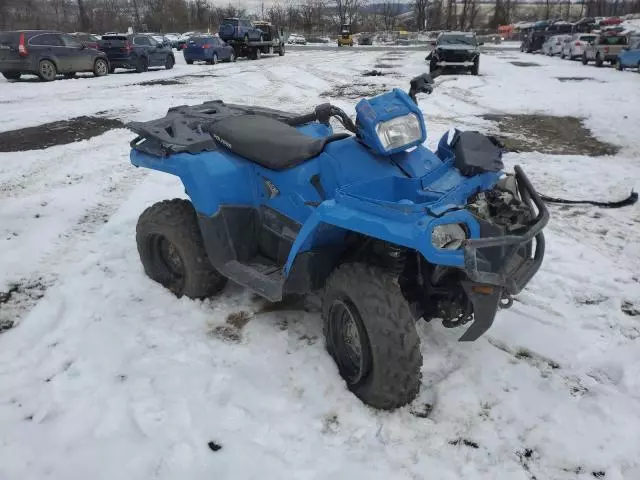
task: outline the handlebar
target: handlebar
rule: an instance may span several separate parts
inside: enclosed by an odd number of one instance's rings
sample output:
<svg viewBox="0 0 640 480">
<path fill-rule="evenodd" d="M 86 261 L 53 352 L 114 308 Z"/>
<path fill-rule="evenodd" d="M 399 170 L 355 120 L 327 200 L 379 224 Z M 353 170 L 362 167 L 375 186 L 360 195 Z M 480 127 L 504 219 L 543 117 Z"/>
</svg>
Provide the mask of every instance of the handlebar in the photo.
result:
<svg viewBox="0 0 640 480">
<path fill-rule="evenodd" d="M 315 111 L 311 113 L 291 118 L 286 122 L 291 126 L 298 126 L 303 125 L 307 123 L 314 122 L 317 118 Z"/>
<path fill-rule="evenodd" d="M 331 117 L 335 117 L 338 118 L 345 128 L 352 133 L 357 133 L 357 129 L 355 125 L 348 115 L 341 109 L 328 103 L 317 105 L 313 113 L 306 114 L 291 118 L 286 122 L 291 126 L 300 126 L 314 121 L 318 121 L 328 125 Z"/>
<path fill-rule="evenodd" d="M 317 105 L 313 113 L 306 114 L 290 118 L 287 122 L 288 125 L 295 127 L 316 121 L 328 125 L 331 117 L 337 117 L 345 128 L 352 133 L 357 134 L 357 130 L 356 126 L 349 116 L 341 109 L 328 103 Z M 412 79 L 410 83 L 409 97 L 417 104 L 416 94 L 423 93 L 429 94 L 433 92 L 434 85 L 433 79 L 441 73 L 437 71 L 432 74 L 423 74 Z"/>
</svg>

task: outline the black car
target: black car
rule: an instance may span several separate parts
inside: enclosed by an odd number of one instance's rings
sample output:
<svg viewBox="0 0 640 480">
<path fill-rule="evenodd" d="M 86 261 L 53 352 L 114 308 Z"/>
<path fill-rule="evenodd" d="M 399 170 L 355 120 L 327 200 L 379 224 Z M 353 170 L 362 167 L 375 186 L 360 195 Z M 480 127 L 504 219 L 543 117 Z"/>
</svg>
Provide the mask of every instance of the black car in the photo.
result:
<svg viewBox="0 0 640 480">
<path fill-rule="evenodd" d="M 523 39 L 520 48 L 521 52 L 533 53 L 542 50 L 542 46 L 545 42 L 549 35 L 545 31 L 541 30 L 533 30 L 526 35 Z"/>
<path fill-rule="evenodd" d="M 479 67 L 480 53 L 478 47 L 483 42 L 478 42 L 475 34 L 470 32 L 443 32 L 437 38 L 432 52 L 427 57 L 430 61 L 430 71 L 433 72 L 437 70 L 442 71 L 447 69 L 466 70 L 470 72 L 474 75 L 478 75 L 479 71 Z"/>
<path fill-rule="evenodd" d="M 147 34 L 118 34 L 114 35 L 104 35 L 99 43 L 99 49 L 105 52 L 109 60 L 112 73 L 116 68 L 135 69 L 137 73 L 144 72 L 153 67 L 163 67 L 167 69 L 172 69 L 175 64 L 175 59 L 171 46 L 159 43 L 151 36 Z"/>
<path fill-rule="evenodd" d="M 109 63 L 107 57 L 104 53 L 94 49 L 88 48 L 69 35 L 54 31 L 32 30 L 0 32 L 0 73 L 9 80 L 18 80 L 23 74 L 33 74 L 39 76 L 42 81 L 53 81 L 59 73 L 67 77 L 72 77 L 78 72 L 93 72 L 95 76 L 103 76 L 109 74 Z"/>
<path fill-rule="evenodd" d="M 373 45 L 373 37 L 369 34 L 362 33 L 358 38 L 358 45 L 369 45 L 367 46 Z"/>
</svg>

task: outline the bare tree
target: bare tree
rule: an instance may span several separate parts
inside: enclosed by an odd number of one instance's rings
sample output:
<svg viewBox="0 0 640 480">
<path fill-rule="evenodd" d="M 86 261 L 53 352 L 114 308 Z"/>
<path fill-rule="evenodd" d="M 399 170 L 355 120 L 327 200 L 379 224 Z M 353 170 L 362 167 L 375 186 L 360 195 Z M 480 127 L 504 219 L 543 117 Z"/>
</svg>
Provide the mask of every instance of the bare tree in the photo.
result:
<svg viewBox="0 0 640 480">
<path fill-rule="evenodd" d="M 517 4 L 517 0 L 496 0 L 495 8 L 494 13 L 489 22 L 489 26 L 492 28 L 496 28 L 501 25 L 507 25 L 511 23 L 511 19 L 516 8 Z"/>
<path fill-rule="evenodd" d="M 89 32 L 91 29 L 91 24 L 84 1 L 85 0 L 77 0 L 79 12 L 80 22 L 80 26 L 82 31 Z"/>
<path fill-rule="evenodd" d="M 423 31 L 427 29 L 427 13 L 429 5 L 429 0 L 414 0 L 412 5 L 416 18 L 416 26 L 418 31 Z"/>
<path fill-rule="evenodd" d="M 352 24 L 359 14 L 359 11 L 363 4 L 363 0 L 335 0 L 336 7 L 341 25 L 347 23 Z"/>
<path fill-rule="evenodd" d="M 385 30 L 388 31 L 394 30 L 394 29 L 399 11 L 399 4 L 397 0 L 393 1 L 385 1 L 382 5 L 382 17 Z"/>
<path fill-rule="evenodd" d="M 451 29 L 456 23 L 456 5 L 455 0 L 447 0 L 446 15 L 446 28 Z"/>
<path fill-rule="evenodd" d="M 325 6 L 323 0 L 306 0 L 300 7 L 300 15 L 304 32 L 310 32 L 315 29 L 319 29 L 321 27 L 323 12 Z"/>
</svg>

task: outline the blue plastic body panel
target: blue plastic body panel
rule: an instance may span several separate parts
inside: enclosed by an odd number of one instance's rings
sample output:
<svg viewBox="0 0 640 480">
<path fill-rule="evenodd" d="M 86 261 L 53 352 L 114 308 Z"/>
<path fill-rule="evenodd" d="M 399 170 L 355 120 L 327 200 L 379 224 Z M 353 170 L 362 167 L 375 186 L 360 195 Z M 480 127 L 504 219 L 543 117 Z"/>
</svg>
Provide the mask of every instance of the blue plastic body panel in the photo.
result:
<svg viewBox="0 0 640 480">
<path fill-rule="evenodd" d="M 196 210 L 206 216 L 213 216 L 221 205 L 255 207 L 268 206 L 301 225 L 284 267 L 285 276 L 289 273 L 294 260 L 301 253 L 320 246 L 341 245 L 347 232 L 357 232 L 419 251 L 430 263 L 460 267 L 464 265 L 463 251 L 439 250 L 432 245 L 431 235 L 435 226 L 446 223 L 463 223 L 472 238 L 479 238 L 479 224 L 464 207 L 471 195 L 494 187 L 501 173 L 486 173 L 471 177 L 462 176 L 444 150 L 437 155 L 420 144 L 410 151 L 397 152 L 390 156 L 380 155 L 354 137 L 328 143 L 321 154 L 295 167 L 281 171 L 270 170 L 223 149 L 195 154 L 182 153 L 160 158 L 132 149 L 131 162 L 135 165 L 170 173 L 180 178 Z M 358 104 L 358 125 L 368 125 L 359 115 L 369 107 L 382 112 L 381 106 L 387 105 L 387 114 L 376 114 L 377 122 L 413 111 L 423 118 L 417 106 L 405 102 L 406 93 L 396 91 Z M 326 137 L 333 133 L 331 127 L 313 122 L 298 129 L 310 136 Z M 315 175 L 319 176 L 324 194 L 323 199 L 311 180 Z M 279 190 L 277 196 L 270 195 L 265 186 L 267 180 Z M 426 137 L 426 128 L 422 122 L 423 131 Z"/>
</svg>

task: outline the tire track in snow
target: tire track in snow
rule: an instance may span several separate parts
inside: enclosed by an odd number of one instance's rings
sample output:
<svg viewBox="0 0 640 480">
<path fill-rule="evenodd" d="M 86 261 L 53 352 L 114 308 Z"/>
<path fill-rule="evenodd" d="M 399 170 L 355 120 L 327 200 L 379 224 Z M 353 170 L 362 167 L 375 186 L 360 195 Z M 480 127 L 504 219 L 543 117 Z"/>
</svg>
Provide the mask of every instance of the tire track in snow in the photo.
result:
<svg viewBox="0 0 640 480">
<path fill-rule="evenodd" d="M 54 247 L 37 262 L 35 270 L 25 278 L 17 279 L 10 283 L 14 285 L 15 292 L 4 302 L 0 304 L 0 321 L 11 322 L 15 327 L 30 310 L 34 308 L 49 288 L 55 285 L 60 275 L 67 265 L 74 264 L 84 258 L 89 251 L 93 236 L 106 224 L 130 193 L 146 177 L 147 172 L 134 170 L 130 167 L 121 169 L 122 175 L 114 181 L 105 186 L 99 194 L 100 200 L 86 209 L 73 226 L 60 234 L 54 243 Z"/>
<path fill-rule="evenodd" d="M 119 139 L 126 130 L 116 129 L 90 139 L 52 147 L 45 149 L 6 155 L 33 155 L 39 157 L 24 170 L 15 176 L 0 183 L 0 199 L 21 198 L 36 194 L 40 194 L 59 188 L 86 182 L 86 175 L 98 177 L 102 177 L 113 169 L 113 163 L 109 161 L 99 163 L 96 169 L 96 156 L 99 162 L 104 154 L 95 155 L 94 150 L 109 146 L 115 139 Z"/>
</svg>

